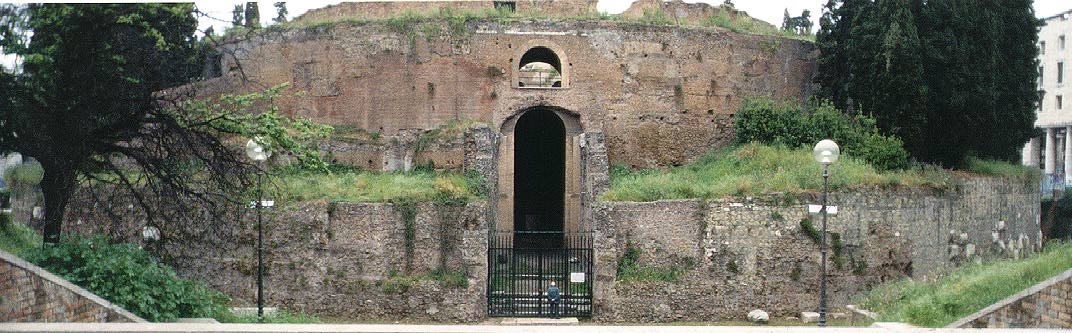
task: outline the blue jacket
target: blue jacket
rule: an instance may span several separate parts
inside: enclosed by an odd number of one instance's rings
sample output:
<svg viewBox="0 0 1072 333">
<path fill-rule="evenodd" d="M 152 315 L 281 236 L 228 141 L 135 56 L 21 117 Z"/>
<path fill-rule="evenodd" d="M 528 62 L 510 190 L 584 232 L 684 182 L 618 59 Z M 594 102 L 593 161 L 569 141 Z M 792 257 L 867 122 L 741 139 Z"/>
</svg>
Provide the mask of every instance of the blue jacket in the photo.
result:
<svg viewBox="0 0 1072 333">
<path fill-rule="evenodd" d="M 550 302 L 554 302 L 556 303 L 561 301 L 560 289 L 556 286 L 550 286 L 547 291 L 547 295 L 549 303 Z"/>
</svg>

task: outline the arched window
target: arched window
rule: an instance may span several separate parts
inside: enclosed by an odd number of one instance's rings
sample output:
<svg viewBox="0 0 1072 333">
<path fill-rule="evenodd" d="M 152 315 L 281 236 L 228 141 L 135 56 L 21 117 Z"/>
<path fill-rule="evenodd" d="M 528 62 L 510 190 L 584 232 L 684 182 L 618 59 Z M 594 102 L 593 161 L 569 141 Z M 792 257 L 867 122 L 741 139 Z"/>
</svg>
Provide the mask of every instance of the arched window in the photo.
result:
<svg viewBox="0 0 1072 333">
<path fill-rule="evenodd" d="M 555 88 L 564 86 L 564 81 L 562 63 L 558 55 L 548 47 L 538 46 L 530 49 L 522 56 L 519 63 L 517 79 L 517 86 L 527 88 Z"/>
</svg>

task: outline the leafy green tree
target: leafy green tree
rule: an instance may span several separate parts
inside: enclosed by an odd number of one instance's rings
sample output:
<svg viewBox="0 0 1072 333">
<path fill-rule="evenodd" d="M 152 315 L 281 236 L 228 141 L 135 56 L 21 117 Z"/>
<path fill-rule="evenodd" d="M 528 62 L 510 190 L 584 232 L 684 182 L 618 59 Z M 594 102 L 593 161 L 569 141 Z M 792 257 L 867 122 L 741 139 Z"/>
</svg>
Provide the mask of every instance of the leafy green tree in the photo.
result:
<svg viewBox="0 0 1072 333">
<path fill-rule="evenodd" d="M 296 137 L 287 133 L 295 128 L 297 133 L 321 133 L 321 127 L 279 116 L 271 100 L 282 88 L 251 96 L 221 97 L 217 103 L 197 102 L 194 89 L 169 89 L 200 78 L 203 51 L 193 33 L 197 24 L 192 4 L 141 4 L 30 4 L 18 12 L 26 17 L 26 29 L 7 28 L 3 50 L 25 58 L 23 72 L 16 77 L 5 101 L 13 106 L 0 110 L 0 151 L 18 151 L 39 161 L 44 171 L 41 185 L 45 208 L 44 240 L 51 243 L 59 242 L 64 214 L 72 195 L 87 182 L 107 185 L 133 194 L 136 206 L 145 212 L 148 224 L 160 227 L 164 221 L 180 221 L 165 212 L 182 213 L 200 206 L 206 213 L 222 214 L 241 201 L 260 169 L 227 142 L 232 138 L 258 136 L 281 152 L 301 151 L 303 134 Z M 299 159 L 323 167 L 315 155 L 299 153 Z M 19 36 L 32 33 L 27 43 Z"/>
</svg>

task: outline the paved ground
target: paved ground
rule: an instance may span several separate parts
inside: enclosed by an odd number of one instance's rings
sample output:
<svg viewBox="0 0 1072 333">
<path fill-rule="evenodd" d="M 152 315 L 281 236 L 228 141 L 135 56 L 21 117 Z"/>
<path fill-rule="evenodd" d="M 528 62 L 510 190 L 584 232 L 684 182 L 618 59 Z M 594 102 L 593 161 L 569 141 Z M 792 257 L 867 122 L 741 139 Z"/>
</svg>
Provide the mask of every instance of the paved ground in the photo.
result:
<svg viewBox="0 0 1072 333">
<path fill-rule="evenodd" d="M 541 332 L 564 333 L 628 333 L 637 332 L 670 333 L 805 333 L 819 332 L 840 333 L 872 332 L 909 333 L 997 332 L 1055 332 L 1051 330 L 996 330 L 942 329 L 910 328 L 859 328 L 837 327 L 820 328 L 816 327 L 738 327 L 716 326 L 502 326 L 480 325 L 361 325 L 287 324 L 182 324 L 172 323 L 128 324 L 22 323 L 0 323 L 0 332 L 36 332 L 47 333 L 70 332 L 156 332 L 177 333 L 181 332 L 272 333 L 288 332 L 307 333 L 390 333 L 410 333 L 417 332 L 440 333 L 496 333 L 503 332 L 518 333 Z"/>
</svg>

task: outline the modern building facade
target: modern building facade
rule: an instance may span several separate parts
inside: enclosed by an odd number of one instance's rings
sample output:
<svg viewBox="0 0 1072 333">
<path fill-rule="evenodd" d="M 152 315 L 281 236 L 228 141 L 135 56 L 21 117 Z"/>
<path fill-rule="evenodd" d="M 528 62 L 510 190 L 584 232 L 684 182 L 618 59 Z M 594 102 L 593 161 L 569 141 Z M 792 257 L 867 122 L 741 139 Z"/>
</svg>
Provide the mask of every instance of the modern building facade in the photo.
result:
<svg viewBox="0 0 1072 333">
<path fill-rule="evenodd" d="M 1068 170 L 1072 170 L 1072 129 L 1072 105 L 1068 105 L 1072 96 L 1072 84 L 1068 69 L 1072 62 L 1072 9 L 1054 16 L 1045 18 L 1039 33 L 1039 88 L 1040 98 L 1035 126 L 1043 130 L 1043 136 L 1030 139 L 1023 150 L 1023 164 L 1042 168 L 1045 175 L 1044 186 L 1051 186 L 1055 184 L 1062 186 L 1070 185 L 1072 177 L 1066 177 Z"/>
</svg>

